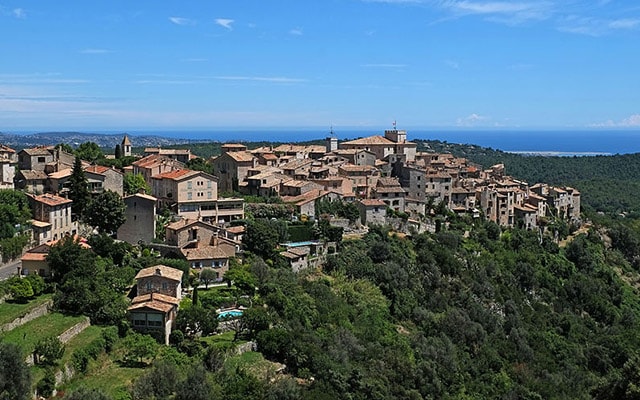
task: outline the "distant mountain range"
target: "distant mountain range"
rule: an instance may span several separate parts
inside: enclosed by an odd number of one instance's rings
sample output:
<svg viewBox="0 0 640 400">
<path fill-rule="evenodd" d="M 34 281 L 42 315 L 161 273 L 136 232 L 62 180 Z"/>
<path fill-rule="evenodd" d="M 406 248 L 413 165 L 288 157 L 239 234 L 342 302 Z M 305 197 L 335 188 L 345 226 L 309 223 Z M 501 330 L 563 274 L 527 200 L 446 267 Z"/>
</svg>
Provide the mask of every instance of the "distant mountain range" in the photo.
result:
<svg viewBox="0 0 640 400">
<path fill-rule="evenodd" d="M 46 132 L 24 135 L 5 133 L 0 132 L 0 144 L 8 146 L 16 150 L 33 147 L 47 145 L 55 145 L 60 143 L 64 143 L 76 147 L 82 143 L 87 142 L 93 142 L 97 144 L 102 148 L 115 148 L 116 144 L 120 144 L 125 134 L 104 134 L 73 132 Z M 129 135 L 129 139 L 134 147 L 147 147 L 166 146 L 192 143 L 196 140 L 171 138 L 159 136 L 147 135 L 143 136 Z M 206 142 L 201 139 L 196 142 Z"/>
</svg>

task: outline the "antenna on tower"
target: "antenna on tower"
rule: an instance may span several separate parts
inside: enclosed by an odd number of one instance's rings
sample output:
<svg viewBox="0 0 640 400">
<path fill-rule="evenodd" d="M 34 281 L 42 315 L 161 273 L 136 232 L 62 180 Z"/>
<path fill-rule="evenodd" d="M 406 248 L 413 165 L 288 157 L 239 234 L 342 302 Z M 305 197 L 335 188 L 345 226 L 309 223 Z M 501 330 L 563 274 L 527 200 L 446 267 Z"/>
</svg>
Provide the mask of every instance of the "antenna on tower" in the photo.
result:
<svg viewBox="0 0 640 400">
<path fill-rule="evenodd" d="M 393 129 L 396 130 L 397 128 L 397 124 L 395 119 L 394 118 L 393 125 Z"/>
</svg>

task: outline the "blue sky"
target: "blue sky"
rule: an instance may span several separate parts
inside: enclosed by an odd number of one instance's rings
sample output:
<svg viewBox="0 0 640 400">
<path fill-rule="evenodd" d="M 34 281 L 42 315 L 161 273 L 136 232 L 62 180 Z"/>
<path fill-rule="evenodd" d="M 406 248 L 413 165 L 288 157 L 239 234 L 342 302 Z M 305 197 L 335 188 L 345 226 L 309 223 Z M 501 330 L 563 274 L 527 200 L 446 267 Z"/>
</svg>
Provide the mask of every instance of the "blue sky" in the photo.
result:
<svg viewBox="0 0 640 400">
<path fill-rule="evenodd" d="M 401 128 L 440 129 L 535 129 L 640 128 L 640 3 L 633 0 L 546 0 L 492 1 L 470 0 L 307 0 L 77 1 L 0 1 L 0 131 L 41 130 L 76 130 L 205 129 L 282 127 L 389 128 L 395 119 Z"/>
</svg>

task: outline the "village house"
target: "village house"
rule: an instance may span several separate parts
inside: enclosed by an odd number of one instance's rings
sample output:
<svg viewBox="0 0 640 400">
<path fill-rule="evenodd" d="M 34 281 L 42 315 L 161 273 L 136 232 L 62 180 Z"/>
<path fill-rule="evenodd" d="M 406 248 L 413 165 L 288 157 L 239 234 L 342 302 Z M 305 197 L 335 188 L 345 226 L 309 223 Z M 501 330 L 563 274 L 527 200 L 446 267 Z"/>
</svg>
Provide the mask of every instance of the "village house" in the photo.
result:
<svg viewBox="0 0 640 400">
<path fill-rule="evenodd" d="M 382 200 L 376 199 L 364 199 L 357 202 L 358 208 L 360 212 L 361 225 L 373 224 L 384 225 L 386 221 L 387 210 L 387 206 Z"/>
<path fill-rule="evenodd" d="M 166 157 L 180 162 L 186 164 L 190 159 L 196 157 L 192 155 L 190 149 L 165 149 L 154 147 L 144 148 L 144 157 L 152 155 L 157 155 Z"/>
<path fill-rule="evenodd" d="M 157 200 L 155 197 L 142 193 L 136 193 L 136 194 L 125 196 L 123 200 L 126 206 L 125 213 L 125 221 L 118 229 L 117 234 L 117 238 L 131 244 L 136 245 L 140 243 L 148 243 L 152 242 L 155 236 L 156 224 L 156 204 Z"/>
<path fill-rule="evenodd" d="M 132 173 L 142 175 L 146 183 L 151 187 L 153 183 L 152 176 L 175 170 L 184 168 L 184 164 L 178 161 L 162 155 L 150 155 L 132 163 L 133 168 Z"/>
<path fill-rule="evenodd" d="M 238 219 L 244 218 L 244 200 L 240 198 L 218 198 L 218 185 L 216 177 L 201 171 L 196 171 L 184 169 L 180 169 L 153 176 L 153 184 L 152 188 L 154 196 L 158 198 L 159 207 L 170 207 L 176 210 L 177 214 L 185 218 L 200 219 L 214 223 L 226 223 Z"/>
<path fill-rule="evenodd" d="M 68 199 L 52 194 L 43 194 L 41 195 L 29 195 L 29 202 L 33 212 L 33 219 L 39 223 L 32 223 L 32 228 L 34 236 L 34 242 L 37 244 L 52 240 L 56 240 L 66 235 L 76 235 L 78 227 L 76 221 L 72 221 L 71 214 L 71 208 L 72 200 Z"/>
<path fill-rule="evenodd" d="M 212 160 L 215 175 L 218 179 L 219 190 L 225 192 L 238 191 L 239 183 L 244 181 L 248 175 L 248 171 L 258 165 L 258 159 L 252 154 L 246 151 L 237 151 L 235 152 L 226 152 L 217 157 Z"/>
<path fill-rule="evenodd" d="M 3 145 L 0 145 L 0 189 L 14 189 L 14 181 L 16 174 L 16 170 L 15 166 L 17 162 L 17 156 L 15 150 Z"/>
<path fill-rule="evenodd" d="M 110 168 L 105 166 L 91 165 L 84 168 L 85 176 L 86 177 L 90 192 L 94 195 L 100 194 L 107 190 L 117 193 L 121 196 L 123 195 L 123 174 L 114 168 Z"/>
<path fill-rule="evenodd" d="M 157 265 L 140 270 L 136 276 L 136 283 L 137 293 L 127 311 L 129 319 L 134 330 L 150 334 L 168 344 L 171 331 L 174 326 L 182 293 L 181 283 L 183 271 L 162 265 Z"/>
<path fill-rule="evenodd" d="M 381 200 L 390 208 L 398 212 L 405 212 L 405 191 L 401 186 L 397 178 L 382 177 L 377 180 L 376 187 L 372 189 L 371 198 Z"/>
<path fill-rule="evenodd" d="M 349 164 L 345 164 L 338 167 L 339 175 L 350 179 L 352 183 L 352 190 L 359 198 L 368 198 L 370 193 L 370 189 L 376 186 L 380 174 L 379 170 L 374 167 L 366 165 L 360 166 Z"/>
</svg>

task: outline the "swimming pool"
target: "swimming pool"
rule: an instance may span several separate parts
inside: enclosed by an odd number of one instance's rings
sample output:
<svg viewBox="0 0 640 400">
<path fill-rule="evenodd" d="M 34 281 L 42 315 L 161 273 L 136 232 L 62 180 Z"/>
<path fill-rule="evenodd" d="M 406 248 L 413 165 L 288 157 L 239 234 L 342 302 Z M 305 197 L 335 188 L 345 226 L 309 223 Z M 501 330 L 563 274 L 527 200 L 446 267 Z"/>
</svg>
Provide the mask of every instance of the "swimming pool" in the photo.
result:
<svg viewBox="0 0 640 400">
<path fill-rule="evenodd" d="M 243 311 L 241 310 L 225 310 L 227 311 L 222 311 L 218 314 L 217 318 L 220 319 L 227 319 L 236 318 L 240 317 L 243 313 Z"/>
<path fill-rule="evenodd" d="M 297 247 L 314 245 L 318 245 L 319 243 L 318 239 L 313 241 L 308 241 L 294 242 L 284 243 L 285 246 L 290 247 Z"/>
</svg>

